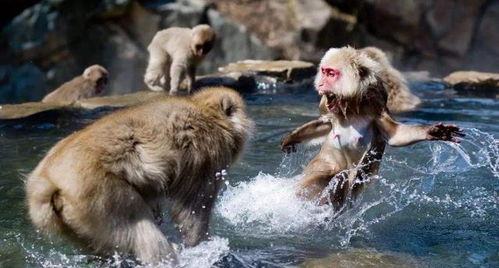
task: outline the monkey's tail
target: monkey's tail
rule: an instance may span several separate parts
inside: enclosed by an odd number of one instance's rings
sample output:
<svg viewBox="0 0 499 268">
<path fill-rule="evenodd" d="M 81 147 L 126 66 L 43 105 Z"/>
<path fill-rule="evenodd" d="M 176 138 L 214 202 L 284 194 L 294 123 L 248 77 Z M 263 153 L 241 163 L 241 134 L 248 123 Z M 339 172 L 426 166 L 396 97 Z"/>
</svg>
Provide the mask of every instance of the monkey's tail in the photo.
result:
<svg viewBox="0 0 499 268">
<path fill-rule="evenodd" d="M 33 223 L 36 227 L 44 232 L 51 233 L 56 232 L 60 233 L 67 232 L 68 228 L 64 223 L 62 219 L 61 214 L 63 207 L 62 201 L 59 194 L 59 188 L 49 180 L 45 178 L 32 176 L 28 180 L 26 188 L 27 196 L 27 203 L 29 211 L 29 215 Z"/>
</svg>

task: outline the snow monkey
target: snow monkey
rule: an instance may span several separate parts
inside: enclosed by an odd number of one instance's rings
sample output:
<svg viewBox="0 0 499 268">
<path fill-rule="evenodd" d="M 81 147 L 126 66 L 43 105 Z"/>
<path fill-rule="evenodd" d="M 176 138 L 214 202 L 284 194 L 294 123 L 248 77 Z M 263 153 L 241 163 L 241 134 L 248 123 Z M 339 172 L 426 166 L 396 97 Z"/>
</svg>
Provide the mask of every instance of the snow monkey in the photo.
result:
<svg viewBox="0 0 499 268">
<path fill-rule="evenodd" d="M 318 119 L 307 123 L 296 129 L 281 139 L 281 150 L 289 152 L 294 151 L 294 145 L 301 142 L 310 141 L 316 141 L 323 142 L 320 151 L 304 170 L 299 185 L 298 195 L 310 199 L 316 198 L 321 203 L 330 203 L 337 211 L 341 209 L 348 198 L 356 196 L 361 188 L 365 175 L 369 176 L 377 173 L 386 144 L 393 146 L 404 146 L 426 140 L 438 140 L 458 142 L 457 138 L 465 135 L 456 125 L 438 123 L 430 126 L 407 125 L 397 122 L 390 117 L 387 105 L 387 92 L 383 80 L 383 70 L 384 66 L 370 57 L 365 50 L 359 50 L 349 47 L 329 49 L 320 62 L 319 71 L 315 79 L 315 86 L 322 98 L 321 105 L 327 112 Z"/>
<path fill-rule="evenodd" d="M 169 90 L 170 94 L 176 95 L 183 80 L 187 75 L 187 92 L 190 93 L 194 84 L 195 80 L 196 67 L 200 64 L 204 57 L 211 49 L 215 40 L 215 33 L 209 25 L 203 24 L 195 26 L 191 29 L 187 28 L 172 27 L 158 32 L 154 37 L 148 47 L 149 55 L 149 60 L 144 79 L 145 84 L 153 91 L 160 91 Z"/>
<path fill-rule="evenodd" d="M 99 65 L 92 65 L 84 70 L 83 74 L 74 78 L 71 80 L 65 83 L 58 88 L 47 95 L 42 100 L 42 102 L 49 103 L 56 103 L 69 104 L 81 99 L 94 97 L 102 92 L 107 84 L 108 80 L 108 71 L 103 67 Z"/>
<path fill-rule="evenodd" d="M 159 219 L 162 208 L 167 208 L 173 221 L 179 229 L 186 245 L 194 246 L 207 237 L 209 218 L 222 181 L 215 175 L 236 160 L 253 128 L 253 122 L 247 117 L 244 101 L 236 91 L 222 87 L 205 88 L 192 96 L 178 97 L 164 97 L 149 103 L 114 112 L 60 141 L 52 148 L 29 176 L 26 184 L 27 200 L 31 220 L 38 229 L 47 233 L 58 233 L 74 239 L 95 252 L 105 254 L 117 251 L 126 254 L 132 254 L 144 263 L 176 262 L 176 254 L 167 238 L 158 227 L 155 220 Z"/>
</svg>

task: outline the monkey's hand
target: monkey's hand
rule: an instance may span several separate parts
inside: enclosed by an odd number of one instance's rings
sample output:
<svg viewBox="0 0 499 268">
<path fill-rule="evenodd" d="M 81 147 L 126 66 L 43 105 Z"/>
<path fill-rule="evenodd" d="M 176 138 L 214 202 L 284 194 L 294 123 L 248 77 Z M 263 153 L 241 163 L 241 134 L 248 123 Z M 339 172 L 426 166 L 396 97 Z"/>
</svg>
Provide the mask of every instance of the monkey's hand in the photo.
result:
<svg viewBox="0 0 499 268">
<path fill-rule="evenodd" d="M 460 141 L 456 138 L 460 137 L 460 138 L 465 136 L 464 132 L 456 125 L 452 124 L 448 124 L 438 123 L 431 126 L 430 126 L 427 132 L 427 140 L 438 140 L 449 141 L 459 143 Z"/>
<path fill-rule="evenodd" d="M 281 150 L 282 151 L 288 154 L 293 153 L 291 152 L 296 152 L 296 143 L 293 142 L 290 135 L 289 135 L 282 137 L 280 142 Z"/>
</svg>

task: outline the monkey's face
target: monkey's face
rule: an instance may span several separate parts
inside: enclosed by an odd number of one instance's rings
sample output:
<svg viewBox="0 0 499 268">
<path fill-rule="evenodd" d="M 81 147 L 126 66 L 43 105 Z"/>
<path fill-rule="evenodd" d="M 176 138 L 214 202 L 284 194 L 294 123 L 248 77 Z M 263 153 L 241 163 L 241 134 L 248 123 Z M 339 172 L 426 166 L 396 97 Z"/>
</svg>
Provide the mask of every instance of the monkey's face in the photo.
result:
<svg viewBox="0 0 499 268">
<path fill-rule="evenodd" d="M 203 57 L 211 50 L 213 46 L 213 42 L 212 41 L 208 41 L 208 42 L 201 43 L 203 42 L 193 44 L 193 54 L 197 56 L 198 57 Z"/>
<path fill-rule="evenodd" d="M 374 61 L 361 52 L 349 47 L 333 48 L 327 51 L 320 63 L 319 69 L 315 79 L 315 87 L 319 94 L 326 97 L 326 106 L 329 111 L 337 113 L 342 109 L 341 105 L 349 100 L 356 100 L 368 93 L 370 86 L 378 81 L 377 77 L 377 73 L 380 68 L 379 64 Z"/>
<path fill-rule="evenodd" d="M 98 94 L 102 93 L 102 92 L 105 88 L 108 82 L 108 80 L 107 75 L 103 75 L 103 76 L 99 78 L 96 82 L 95 89 L 95 93 Z"/>
<path fill-rule="evenodd" d="M 215 34 L 213 30 L 210 26 L 206 25 L 198 25 L 191 30 L 193 30 L 192 35 L 191 48 L 195 56 L 199 57 L 203 57 L 212 49 L 215 38 Z"/>
<path fill-rule="evenodd" d="M 84 70 L 83 76 L 87 81 L 91 81 L 91 82 L 94 86 L 95 94 L 100 94 L 105 88 L 108 82 L 108 71 L 103 67 L 99 65 L 93 65 Z"/>
</svg>

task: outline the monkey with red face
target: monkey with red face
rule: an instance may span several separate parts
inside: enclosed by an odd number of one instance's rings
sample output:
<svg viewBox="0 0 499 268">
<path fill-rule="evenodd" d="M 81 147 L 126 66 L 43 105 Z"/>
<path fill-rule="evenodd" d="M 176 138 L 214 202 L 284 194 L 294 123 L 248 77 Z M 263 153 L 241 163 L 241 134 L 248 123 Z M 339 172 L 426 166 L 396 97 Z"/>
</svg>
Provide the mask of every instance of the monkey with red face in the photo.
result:
<svg viewBox="0 0 499 268">
<path fill-rule="evenodd" d="M 288 152 L 295 151 L 294 145 L 303 142 L 323 142 L 320 151 L 307 166 L 304 170 L 299 186 L 298 195 L 304 198 L 311 199 L 318 198 L 321 203 L 330 203 L 337 210 L 341 209 L 350 196 L 355 197 L 362 187 L 362 174 L 372 175 L 377 173 L 386 144 L 393 146 L 404 146 L 426 140 L 438 140 L 458 142 L 457 138 L 465 135 L 456 125 L 438 123 L 431 126 L 406 125 L 395 121 L 389 114 L 387 106 L 387 91 L 382 77 L 383 67 L 380 63 L 371 58 L 366 52 L 349 47 L 330 49 L 321 60 L 319 70 L 315 80 L 315 86 L 322 98 L 319 107 L 324 112 L 319 119 L 306 123 L 281 139 L 281 149 Z M 327 188 L 332 188 L 326 193 L 322 192 Z"/>
</svg>

